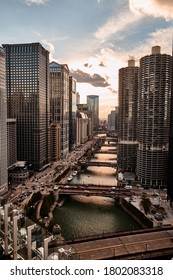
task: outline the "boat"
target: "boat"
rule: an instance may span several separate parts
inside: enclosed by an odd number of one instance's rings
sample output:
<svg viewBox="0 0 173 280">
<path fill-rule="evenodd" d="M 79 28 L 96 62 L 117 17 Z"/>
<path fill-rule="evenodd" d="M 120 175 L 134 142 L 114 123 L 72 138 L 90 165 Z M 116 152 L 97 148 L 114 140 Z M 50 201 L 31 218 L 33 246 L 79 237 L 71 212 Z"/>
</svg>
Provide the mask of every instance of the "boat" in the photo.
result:
<svg viewBox="0 0 173 280">
<path fill-rule="evenodd" d="M 78 175 L 77 174 L 77 171 L 75 171 L 71 174 L 74 176 Z"/>
<path fill-rule="evenodd" d="M 73 176 L 70 176 L 66 179 L 69 181 L 71 181 L 73 178 Z"/>
</svg>

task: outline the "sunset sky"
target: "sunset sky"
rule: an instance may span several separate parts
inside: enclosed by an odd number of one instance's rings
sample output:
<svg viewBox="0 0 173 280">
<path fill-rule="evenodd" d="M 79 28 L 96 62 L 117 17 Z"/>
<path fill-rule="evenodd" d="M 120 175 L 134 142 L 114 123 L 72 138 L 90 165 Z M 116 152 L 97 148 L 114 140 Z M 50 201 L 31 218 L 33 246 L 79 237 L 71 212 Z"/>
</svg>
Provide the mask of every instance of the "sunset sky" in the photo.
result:
<svg viewBox="0 0 173 280">
<path fill-rule="evenodd" d="M 44 47 L 50 51 L 50 61 L 54 60 L 61 64 L 68 64 L 70 70 L 72 74 L 77 80 L 77 90 L 80 94 L 81 98 L 81 103 L 86 103 L 86 95 L 95 94 L 100 96 L 100 118 L 106 118 L 108 113 L 118 104 L 118 69 L 127 66 L 127 62 L 129 58 L 134 57 L 137 66 L 141 57 L 151 53 L 151 47 L 155 45 L 160 45 L 162 53 L 171 54 L 173 27 L 173 0 L 6 0 L 1 2 L 0 7 L 0 44 L 25 43 L 40 42 Z"/>
</svg>

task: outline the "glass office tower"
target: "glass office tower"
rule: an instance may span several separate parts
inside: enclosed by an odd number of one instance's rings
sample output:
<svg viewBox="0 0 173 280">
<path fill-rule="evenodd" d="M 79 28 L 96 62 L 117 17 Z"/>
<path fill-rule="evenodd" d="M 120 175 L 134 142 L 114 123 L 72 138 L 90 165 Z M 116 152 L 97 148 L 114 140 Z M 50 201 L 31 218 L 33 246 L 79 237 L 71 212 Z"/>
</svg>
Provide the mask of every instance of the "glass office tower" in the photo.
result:
<svg viewBox="0 0 173 280">
<path fill-rule="evenodd" d="M 138 141 L 137 162 L 137 171 L 136 169 L 137 176 L 141 183 L 146 186 L 161 187 L 167 186 L 168 164 L 169 138 L 170 114 L 171 88 L 171 76 L 172 68 L 171 70 L 172 59 L 170 55 L 160 53 L 160 46 L 156 46 L 152 48 L 152 54 L 141 58 L 140 61 L 139 87 L 138 112 L 138 124 L 137 137 Z"/>
<path fill-rule="evenodd" d="M 15 118 L 17 127 L 17 160 L 27 161 L 35 170 L 39 170 L 46 164 L 50 162 L 50 131 L 49 118 L 50 114 L 49 96 L 49 81 L 48 77 L 49 65 L 49 52 L 45 49 L 44 49 L 40 43 L 33 43 L 29 44 L 17 44 L 3 45 L 6 51 L 6 67 L 7 89 L 7 112 L 8 118 Z"/>
<path fill-rule="evenodd" d="M 98 129 L 99 125 L 99 96 L 95 95 L 88 95 L 87 98 L 88 111 L 92 113 L 93 125 L 93 129 L 96 130 Z"/>
<path fill-rule="evenodd" d="M 5 53 L 2 47 L 0 47 L 0 195 L 8 191 L 7 178 L 7 126 L 6 122 L 7 114 L 6 92 L 5 81 Z"/>
</svg>

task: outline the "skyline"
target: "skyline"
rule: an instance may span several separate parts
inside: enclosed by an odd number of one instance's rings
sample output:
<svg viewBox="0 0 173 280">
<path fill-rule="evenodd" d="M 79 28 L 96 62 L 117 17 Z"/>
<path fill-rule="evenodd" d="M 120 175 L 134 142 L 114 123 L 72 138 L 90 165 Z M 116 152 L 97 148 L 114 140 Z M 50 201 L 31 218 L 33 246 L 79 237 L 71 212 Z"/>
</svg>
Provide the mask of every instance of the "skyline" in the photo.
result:
<svg viewBox="0 0 173 280">
<path fill-rule="evenodd" d="M 0 45 L 5 44 L 25 43 L 40 42 L 50 53 L 50 62 L 55 61 L 61 64 L 68 64 L 71 73 L 77 80 L 77 90 L 80 94 L 81 103 L 86 103 L 86 96 L 92 94 L 99 95 L 100 111 L 100 118 L 105 119 L 110 112 L 117 106 L 118 98 L 118 70 L 123 67 L 126 67 L 128 59 L 135 58 L 137 67 L 140 58 L 151 53 L 151 47 L 155 45 L 161 45 L 161 53 L 171 54 L 172 50 L 173 16 L 173 1 L 169 0 L 145 0 L 145 4 L 142 0 L 66 0 L 6 0 L 1 5 L 1 15 L 0 19 L 1 29 L 0 34 L 1 40 Z"/>
</svg>

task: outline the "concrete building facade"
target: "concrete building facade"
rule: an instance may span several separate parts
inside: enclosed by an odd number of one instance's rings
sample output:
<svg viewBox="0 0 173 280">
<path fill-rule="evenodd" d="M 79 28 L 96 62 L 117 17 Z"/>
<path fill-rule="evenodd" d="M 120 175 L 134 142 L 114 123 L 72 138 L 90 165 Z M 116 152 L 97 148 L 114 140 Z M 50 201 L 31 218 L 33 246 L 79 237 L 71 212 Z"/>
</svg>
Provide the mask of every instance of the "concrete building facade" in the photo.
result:
<svg viewBox="0 0 173 280">
<path fill-rule="evenodd" d="M 61 127 L 61 158 L 65 157 L 68 154 L 69 150 L 69 70 L 68 65 L 64 64 L 59 64 L 55 62 L 51 62 L 49 65 L 50 77 L 50 120 L 52 124 L 59 124 Z"/>
<path fill-rule="evenodd" d="M 118 135 L 117 160 L 118 168 L 127 171 L 135 171 L 136 166 L 137 148 L 138 143 L 137 142 L 137 127 L 136 123 L 137 119 L 138 92 L 138 83 L 139 67 L 135 66 L 135 60 L 128 60 L 128 67 L 121 68 L 119 71 L 119 122 Z"/>
<path fill-rule="evenodd" d="M 51 153 L 51 157 L 52 161 L 56 161 L 60 160 L 61 156 L 61 128 L 60 124 L 53 123 L 52 125 L 51 123 L 50 138 L 50 143 Z"/>
<path fill-rule="evenodd" d="M 76 81 L 71 75 L 69 78 L 69 149 L 71 150 L 76 144 L 76 118 L 77 104 L 76 87 Z"/>
<path fill-rule="evenodd" d="M 160 53 L 160 46 L 152 47 L 152 54 L 144 57 L 140 59 L 139 87 L 138 112 L 138 130 L 137 137 L 138 141 L 137 162 L 137 166 L 136 173 L 138 178 L 143 185 L 162 187 L 167 186 L 168 164 L 169 138 L 170 114 L 171 88 L 172 59 L 170 55 Z"/>
</svg>

